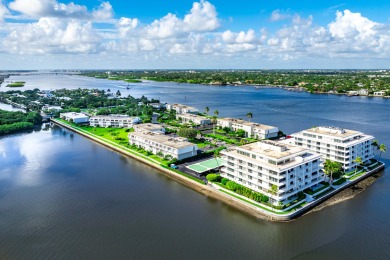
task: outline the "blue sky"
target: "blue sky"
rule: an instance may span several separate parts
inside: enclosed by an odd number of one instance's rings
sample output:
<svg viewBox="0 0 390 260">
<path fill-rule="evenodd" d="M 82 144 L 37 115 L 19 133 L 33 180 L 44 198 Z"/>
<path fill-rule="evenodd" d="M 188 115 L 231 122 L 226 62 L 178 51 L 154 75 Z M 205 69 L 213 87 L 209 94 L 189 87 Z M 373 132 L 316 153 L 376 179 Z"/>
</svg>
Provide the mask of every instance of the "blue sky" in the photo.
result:
<svg viewBox="0 0 390 260">
<path fill-rule="evenodd" d="M 253 69 L 336 68 L 390 68 L 390 1 L 275 1 L 271 0 L 265 1 L 244 0 L 236 1 L 208 0 L 173 0 L 131 1 L 110 0 L 100 1 L 76 0 L 72 2 L 63 0 L 0 0 L 0 60 L 0 69 L 49 69 L 53 68 L 108 69 L 177 69 L 247 68 Z"/>
</svg>

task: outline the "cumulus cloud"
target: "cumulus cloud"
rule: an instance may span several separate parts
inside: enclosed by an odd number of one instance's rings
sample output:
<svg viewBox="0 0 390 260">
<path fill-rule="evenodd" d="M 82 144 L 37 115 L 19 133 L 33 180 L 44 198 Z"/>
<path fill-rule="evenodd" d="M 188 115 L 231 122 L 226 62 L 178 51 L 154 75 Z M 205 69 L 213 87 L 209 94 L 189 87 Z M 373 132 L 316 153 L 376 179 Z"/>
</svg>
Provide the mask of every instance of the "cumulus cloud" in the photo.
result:
<svg viewBox="0 0 390 260">
<path fill-rule="evenodd" d="M 16 11 L 33 18 L 50 17 L 64 18 L 87 19 L 106 20 L 111 18 L 113 14 L 112 5 L 108 2 L 102 2 L 100 6 L 91 13 L 89 13 L 87 7 L 82 5 L 77 5 L 72 2 L 68 4 L 61 3 L 55 0 L 16 0 L 9 3 L 9 8 L 14 11 Z"/>
<path fill-rule="evenodd" d="M 93 53 L 98 51 L 98 46 L 101 39 L 93 30 L 91 22 L 82 23 L 74 20 L 70 21 L 66 21 L 56 18 L 42 18 L 37 22 L 24 25 L 12 26 L 11 31 L 7 37 L 3 40 L 3 45 L 13 53 L 24 54 L 42 54 L 71 53 Z"/>
</svg>

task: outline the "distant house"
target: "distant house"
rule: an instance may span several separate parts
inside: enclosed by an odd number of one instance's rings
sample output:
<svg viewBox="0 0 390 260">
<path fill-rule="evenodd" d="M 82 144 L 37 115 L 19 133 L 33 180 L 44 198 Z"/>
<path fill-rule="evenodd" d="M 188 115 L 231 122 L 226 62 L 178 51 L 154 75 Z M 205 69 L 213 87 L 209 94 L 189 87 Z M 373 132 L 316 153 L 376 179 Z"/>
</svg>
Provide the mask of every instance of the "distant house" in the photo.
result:
<svg viewBox="0 0 390 260">
<path fill-rule="evenodd" d="M 165 129 L 163 126 L 159 124 L 145 123 L 146 124 L 142 124 L 134 125 L 134 128 L 135 132 L 151 132 L 156 133 L 165 134 Z"/>
<path fill-rule="evenodd" d="M 105 127 L 124 128 L 129 128 L 134 126 L 132 125 L 142 122 L 142 120 L 138 117 L 131 117 L 127 115 L 111 114 L 113 115 L 107 115 L 93 116 L 89 119 L 90 125 L 90 126 L 99 127 Z"/>
<path fill-rule="evenodd" d="M 168 111 L 175 110 L 177 114 L 183 114 L 187 113 L 194 114 L 198 114 L 199 112 L 199 110 L 198 109 L 194 107 L 188 106 L 181 104 L 167 104 L 166 107 Z"/>
<path fill-rule="evenodd" d="M 261 124 L 233 118 L 221 118 L 217 120 L 217 125 L 221 127 L 227 127 L 234 131 L 240 130 L 244 130 L 245 132 L 246 137 L 249 137 L 263 139 L 274 138 L 278 136 L 279 131 L 278 127 Z"/>
<path fill-rule="evenodd" d="M 82 113 L 70 112 L 66 113 L 60 113 L 60 118 L 68 121 L 72 121 L 74 123 L 80 124 L 84 123 L 88 123 L 89 121 L 89 117 L 86 115 Z"/>
<path fill-rule="evenodd" d="M 176 117 L 176 119 L 180 120 L 181 118 L 182 123 L 192 123 L 198 125 L 207 125 L 211 124 L 211 122 L 210 118 L 209 118 L 202 116 L 191 114 L 177 114 Z"/>
<path fill-rule="evenodd" d="M 195 156 L 197 155 L 198 147 L 197 145 L 189 142 L 186 138 L 178 137 L 173 137 L 165 135 L 158 134 L 151 132 L 133 132 L 128 135 L 130 144 L 140 146 L 144 149 L 153 153 L 153 154 L 157 154 L 161 153 L 165 156 L 170 156 L 173 158 L 180 160 Z"/>
<path fill-rule="evenodd" d="M 160 109 L 165 108 L 165 104 L 159 103 L 149 103 L 148 106 L 150 106 L 156 109 Z"/>
<path fill-rule="evenodd" d="M 374 92 L 374 94 L 372 95 L 377 96 L 385 96 L 386 92 L 383 90 L 381 91 Z"/>
</svg>

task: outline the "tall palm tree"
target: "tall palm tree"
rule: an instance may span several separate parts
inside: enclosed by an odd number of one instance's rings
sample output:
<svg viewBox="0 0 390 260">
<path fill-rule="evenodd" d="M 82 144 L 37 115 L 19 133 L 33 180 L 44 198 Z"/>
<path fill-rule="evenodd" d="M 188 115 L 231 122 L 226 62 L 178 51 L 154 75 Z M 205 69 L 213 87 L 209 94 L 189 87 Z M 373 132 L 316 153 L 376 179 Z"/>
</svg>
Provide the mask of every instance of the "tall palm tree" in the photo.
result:
<svg viewBox="0 0 390 260">
<path fill-rule="evenodd" d="M 214 114 L 217 118 L 219 114 L 219 112 L 220 111 L 216 110 L 215 109 Z"/>
<path fill-rule="evenodd" d="M 205 110 L 206 115 L 208 115 L 209 109 L 208 105 L 207 107 L 206 105 Z"/>
<path fill-rule="evenodd" d="M 337 162 L 332 161 L 328 159 L 327 158 L 324 164 L 324 170 L 325 174 L 329 175 L 329 184 L 331 184 L 333 180 L 333 173 L 341 170 L 341 164 Z"/>
<path fill-rule="evenodd" d="M 357 166 L 362 164 L 363 162 L 361 157 L 358 157 L 354 160 L 352 161 L 356 163 L 355 168 L 355 174 L 357 170 Z"/>
<path fill-rule="evenodd" d="M 217 123 L 217 117 L 215 116 L 212 117 L 213 130 L 213 134 L 215 137 L 215 126 Z"/>
<path fill-rule="evenodd" d="M 246 115 L 249 120 L 250 121 L 253 117 L 253 113 L 252 112 L 248 112 L 247 115 Z"/>
<path fill-rule="evenodd" d="M 385 153 L 387 149 L 386 150 L 386 145 L 385 144 L 381 144 L 380 143 L 379 148 L 380 153 L 378 161 L 380 160 L 382 153 Z"/>
</svg>

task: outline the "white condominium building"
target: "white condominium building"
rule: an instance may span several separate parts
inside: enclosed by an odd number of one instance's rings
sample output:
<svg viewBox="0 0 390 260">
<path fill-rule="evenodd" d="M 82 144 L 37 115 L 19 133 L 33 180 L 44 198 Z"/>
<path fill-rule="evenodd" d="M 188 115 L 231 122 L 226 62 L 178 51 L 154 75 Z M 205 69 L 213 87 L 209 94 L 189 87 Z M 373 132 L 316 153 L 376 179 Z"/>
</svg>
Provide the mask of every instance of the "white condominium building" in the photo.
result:
<svg viewBox="0 0 390 260">
<path fill-rule="evenodd" d="M 354 161 L 357 157 L 361 157 L 364 162 L 374 157 L 374 152 L 372 144 L 374 137 L 370 135 L 367 135 L 357 131 L 333 127 L 320 126 L 309 129 L 293 134 L 295 144 L 311 150 L 312 151 L 322 155 L 323 162 L 327 159 L 341 163 L 345 172 L 355 167 L 356 163 Z"/>
<path fill-rule="evenodd" d="M 209 118 L 202 116 L 191 114 L 177 114 L 176 117 L 176 119 L 180 120 L 181 118 L 182 123 L 193 123 L 197 125 L 207 125 L 211 124 L 211 122 L 210 118 Z"/>
<path fill-rule="evenodd" d="M 151 132 L 163 134 L 165 133 L 165 128 L 161 125 L 159 124 L 146 123 L 142 124 L 134 125 L 134 128 L 135 132 Z"/>
<path fill-rule="evenodd" d="M 148 151 L 150 151 L 154 154 L 161 152 L 164 156 L 169 155 L 173 158 L 180 160 L 194 156 L 196 156 L 198 148 L 196 144 L 188 142 L 186 138 L 177 137 L 173 137 L 165 135 L 148 132 L 133 132 L 128 135 L 129 139 L 129 143 L 139 146 Z"/>
<path fill-rule="evenodd" d="M 246 133 L 246 137 L 249 137 L 263 139 L 274 138 L 278 136 L 279 129 L 277 127 L 266 125 L 256 123 L 234 118 L 221 118 L 217 120 L 217 125 L 223 127 L 227 127 L 234 131 L 236 131 L 240 129 L 245 131 Z"/>
<path fill-rule="evenodd" d="M 168 104 L 167 103 L 166 108 L 168 111 L 173 110 L 175 110 L 177 114 L 181 114 L 190 113 L 195 114 L 199 113 L 199 111 L 198 109 L 194 107 L 188 106 L 181 104 Z"/>
<path fill-rule="evenodd" d="M 320 155 L 312 153 L 307 149 L 293 145 L 287 144 L 282 144 L 278 142 L 268 140 L 264 140 L 258 142 L 221 151 L 222 157 L 226 162 L 222 168 L 221 176 L 225 177 L 251 189 L 265 194 L 270 197 L 270 201 L 275 204 L 281 203 L 286 203 L 295 197 L 297 193 L 313 186 L 324 180 L 324 176 L 319 166 L 320 162 Z M 269 192 L 273 185 L 277 186 L 276 193 Z"/>
<path fill-rule="evenodd" d="M 138 117 L 131 117 L 127 115 L 123 115 L 113 114 L 112 115 L 108 115 L 92 116 L 89 121 L 90 121 L 90 126 L 97 127 L 105 127 L 124 128 L 129 128 L 138 123 L 142 120 Z"/>
<path fill-rule="evenodd" d="M 79 124 L 82 123 L 88 123 L 89 121 L 89 117 L 86 115 L 82 113 L 70 112 L 66 112 L 68 113 L 60 113 L 60 118 L 69 121 L 73 121 L 71 122 Z"/>
</svg>

